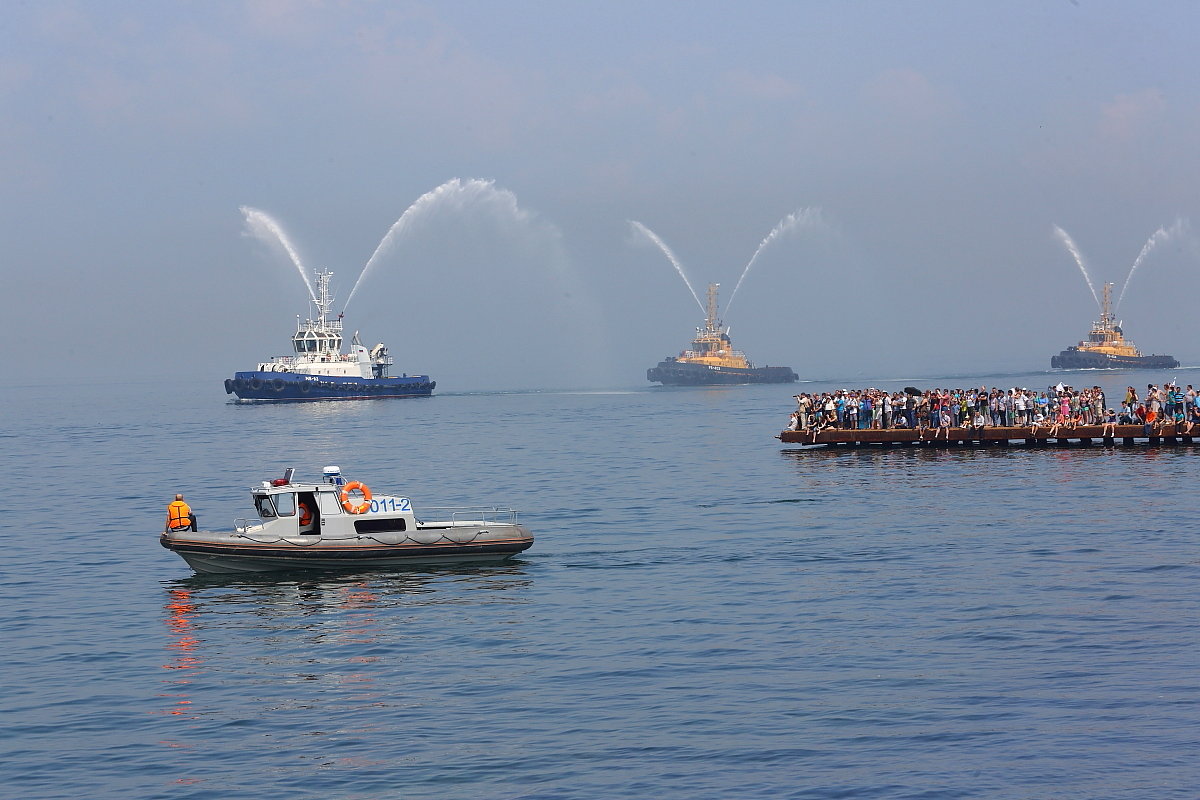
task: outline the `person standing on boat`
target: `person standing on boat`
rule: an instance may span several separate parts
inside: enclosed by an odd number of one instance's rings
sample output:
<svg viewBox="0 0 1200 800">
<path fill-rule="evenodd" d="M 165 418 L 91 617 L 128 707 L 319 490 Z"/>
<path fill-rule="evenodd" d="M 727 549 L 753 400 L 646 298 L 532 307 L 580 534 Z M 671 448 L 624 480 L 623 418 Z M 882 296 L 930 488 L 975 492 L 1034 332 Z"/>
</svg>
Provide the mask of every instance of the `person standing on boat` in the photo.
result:
<svg viewBox="0 0 1200 800">
<path fill-rule="evenodd" d="M 174 501 L 168 505 L 166 527 L 167 531 L 181 531 L 186 530 L 197 531 L 196 517 L 184 500 L 182 494 L 176 494 Z"/>
</svg>

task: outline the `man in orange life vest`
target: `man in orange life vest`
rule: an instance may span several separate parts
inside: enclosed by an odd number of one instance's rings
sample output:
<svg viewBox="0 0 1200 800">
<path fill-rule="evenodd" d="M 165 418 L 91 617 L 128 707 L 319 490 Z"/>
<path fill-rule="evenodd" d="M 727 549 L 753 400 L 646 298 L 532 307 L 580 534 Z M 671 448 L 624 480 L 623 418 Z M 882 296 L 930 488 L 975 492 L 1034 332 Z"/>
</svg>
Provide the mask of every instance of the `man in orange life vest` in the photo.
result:
<svg viewBox="0 0 1200 800">
<path fill-rule="evenodd" d="M 183 499 L 183 494 L 176 494 L 175 501 L 169 504 L 166 525 L 167 531 L 197 530 L 196 518 L 188 505 Z"/>
</svg>

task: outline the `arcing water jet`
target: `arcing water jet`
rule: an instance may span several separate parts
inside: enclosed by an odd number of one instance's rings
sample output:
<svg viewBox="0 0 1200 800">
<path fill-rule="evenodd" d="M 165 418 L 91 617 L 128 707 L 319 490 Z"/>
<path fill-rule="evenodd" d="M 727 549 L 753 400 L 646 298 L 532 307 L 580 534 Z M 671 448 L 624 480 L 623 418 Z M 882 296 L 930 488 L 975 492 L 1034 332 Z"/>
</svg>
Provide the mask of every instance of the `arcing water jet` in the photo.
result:
<svg viewBox="0 0 1200 800">
<path fill-rule="evenodd" d="M 240 209 L 244 216 L 249 235 L 256 237 L 270 245 L 275 244 L 281 246 L 299 272 L 313 301 L 316 302 L 317 297 L 308 276 L 308 273 L 295 249 L 292 245 L 279 223 L 263 211 L 247 206 L 241 206 Z"/>
<path fill-rule="evenodd" d="M 671 250 L 656 234 L 638 221 L 629 220 L 630 225 L 650 241 L 659 247 L 661 251 L 665 254 L 680 276 L 696 301 L 703 313 L 705 309 L 679 261 Z"/>
<path fill-rule="evenodd" d="M 419 197 L 392 225 L 364 266 L 347 299 L 343 310 L 347 307 L 374 264 L 400 240 L 408 231 L 439 209 L 445 207 L 461 210 L 471 203 L 490 203 L 504 216 L 521 224 L 527 223 L 533 216 L 520 208 L 515 195 L 510 191 L 494 188 L 494 181 L 475 179 L 465 180 L 454 178 Z"/>
<path fill-rule="evenodd" d="M 762 241 L 743 271 L 737 283 L 726 304 L 725 314 L 727 314 L 732 302 L 750 269 L 766 246 L 782 235 L 800 226 L 808 226 L 823 224 L 820 209 L 813 207 L 806 207 L 798 210 L 786 216 L 777 225 Z"/>
<path fill-rule="evenodd" d="M 1082 273 L 1097 305 L 1098 309 L 1101 308 L 1101 303 L 1090 277 L 1085 266 L 1084 261 L 1077 247 L 1069 235 L 1061 227 L 1054 225 L 1053 227 L 1056 235 L 1067 248 L 1073 257 Z"/>
<path fill-rule="evenodd" d="M 1114 308 L 1114 314 L 1119 307 L 1128 288 L 1134 273 L 1142 262 L 1153 249 L 1159 244 L 1166 241 L 1182 232 L 1185 227 L 1182 219 L 1177 219 L 1173 225 L 1169 228 L 1160 227 L 1149 237 L 1133 264 Z"/>
</svg>

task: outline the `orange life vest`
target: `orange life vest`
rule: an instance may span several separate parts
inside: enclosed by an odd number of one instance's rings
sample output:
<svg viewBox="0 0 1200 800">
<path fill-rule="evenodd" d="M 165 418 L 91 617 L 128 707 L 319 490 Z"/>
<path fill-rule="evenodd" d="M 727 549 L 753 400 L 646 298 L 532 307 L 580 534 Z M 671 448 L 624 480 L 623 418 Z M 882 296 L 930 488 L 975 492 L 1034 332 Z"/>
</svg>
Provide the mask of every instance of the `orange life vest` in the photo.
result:
<svg viewBox="0 0 1200 800">
<path fill-rule="evenodd" d="M 313 517 L 312 512 L 307 503 L 301 502 L 299 505 L 299 510 L 300 514 L 299 519 L 299 525 L 304 526 L 309 525 L 312 521 Z"/>
<path fill-rule="evenodd" d="M 186 529 L 191 527 L 191 522 L 190 518 L 191 512 L 190 508 L 185 502 L 177 500 L 172 502 L 168 507 L 168 512 L 167 527 L 172 530 L 177 530 Z"/>
</svg>

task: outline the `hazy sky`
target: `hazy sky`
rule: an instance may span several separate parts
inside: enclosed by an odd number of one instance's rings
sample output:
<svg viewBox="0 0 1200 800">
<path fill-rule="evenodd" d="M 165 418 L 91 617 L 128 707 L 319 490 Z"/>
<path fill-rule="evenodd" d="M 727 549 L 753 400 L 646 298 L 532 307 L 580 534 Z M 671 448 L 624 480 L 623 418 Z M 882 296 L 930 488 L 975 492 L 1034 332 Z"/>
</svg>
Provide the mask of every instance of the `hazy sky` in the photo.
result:
<svg viewBox="0 0 1200 800">
<path fill-rule="evenodd" d="M 822 221 L 784 231 L 762 250 L 726 318 L 734 343 L 759 364 L 789 364 L 806 379 L 1045 369 L 1051 355 L 1082 337 L 1097 314 L 1090 290 L 1053 226 L 1073 237 L 1096 286 L 1113 281 L 1119 293 L 1143 245 L 1160 226 L 1171 230 L 1142 261 L 1120 309 L 1126 332 L 1145 352 L 1168 353 L 1200 365 L 1200 250 L 1189 220 L 1200 221 L 1200 7 L 1192 2 L 597 2 L 6 2 L 0 5 L 0 271 L 11 334 L 0 358 L 6 377 L 190 375 L 220 381 L 270 355 L 285 354 L 297 314 L 307 314 L 307 289 L 286 255 L 248 234 L 241 206 L 259 208 L 281 223 L 307 266 L 332 268 L 342 302 L 387 231 L 417 199 L 455 177 L 462 183 L 430 198 L 373 266 L 347 310 L 346 325 L 390 346 L 400 372 L 431 374 L 443 389 L 642 386 L 646 368 L 686 346 L 703 315 L 668 259 L 629 223 L 638 220 L 670 246 L 702 297 L 705 283 L 720 282 L 725 300 L 765 236 L 790 213 L 805 210 Z"/>
</svg>

